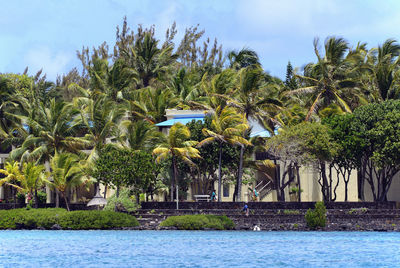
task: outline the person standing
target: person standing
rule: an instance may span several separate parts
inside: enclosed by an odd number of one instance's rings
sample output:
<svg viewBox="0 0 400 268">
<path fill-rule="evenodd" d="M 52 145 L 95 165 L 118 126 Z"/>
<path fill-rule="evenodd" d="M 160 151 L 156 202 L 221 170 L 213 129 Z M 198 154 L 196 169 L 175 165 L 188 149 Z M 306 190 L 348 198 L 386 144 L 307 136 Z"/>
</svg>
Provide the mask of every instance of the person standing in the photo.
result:
<svg viewBox="0 0 400 268">
<path fill-rule="evenodd" d="M 253 197 L 254 201 L 258 201 L 258 197 L 259 195 L 256 189 L 257 188 L 254 188 L 253 195 Z"/>
<path fill-rule="evenodd" d="M 247 216 L 249 216 L 249 208 L 247 204 L 247 202 L 244 206 L 242 211 L 246 213 L 244 214 Z"/>
<path fill-rule="evenodd" d="M 211 199 L 212 203 L 214 201 L 216 201 L 216 195 L 215 190 L 213 190 L 211 195 Z"/>
</svg>

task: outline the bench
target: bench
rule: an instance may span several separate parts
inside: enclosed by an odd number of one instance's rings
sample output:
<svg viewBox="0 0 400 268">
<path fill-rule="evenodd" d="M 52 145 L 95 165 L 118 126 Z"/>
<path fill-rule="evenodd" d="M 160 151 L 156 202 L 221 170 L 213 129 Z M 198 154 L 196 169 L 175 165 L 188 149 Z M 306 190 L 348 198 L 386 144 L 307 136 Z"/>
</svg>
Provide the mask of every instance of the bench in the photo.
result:
<svg viewBox="0 0 400 268">
<path fill-rule="evenodd" d="M 197 202 L 201 201 L 205 201 L 209 202 L 210 200 L 210 195 L 194 195 L 194 197 L 196 201 Z"/>
</svg>

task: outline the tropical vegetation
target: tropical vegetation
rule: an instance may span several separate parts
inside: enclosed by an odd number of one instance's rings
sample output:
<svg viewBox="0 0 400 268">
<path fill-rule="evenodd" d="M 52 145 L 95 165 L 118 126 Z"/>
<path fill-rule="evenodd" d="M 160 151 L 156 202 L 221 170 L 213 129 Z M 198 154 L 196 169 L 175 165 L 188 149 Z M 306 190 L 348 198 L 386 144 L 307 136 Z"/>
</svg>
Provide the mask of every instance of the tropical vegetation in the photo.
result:
<svg viewBox="0 0 400 268">
<path fill-rule="evenodd" d="M 59 208 L 53 208 L 49 209 L 23 209 L 1 210 L 0 213 L 0 229 L 59 229 L 76 230 L 99 229 L 111 229 L 127 227 L 134 227 L 139 225 L 139 224 L 135 217 L 125 213 L 120 213 L 112 211 L 98 211 L 94 210 L 86 211 L 77 211 L 67 212 L 67 210 Z"/>
<path fill-rule="evenodd" d="M 208 229 L 225 230 L 229 230 L 234 229 L 235 225 L 231 219 L 226 216 L 208 215 L 185 215 L 181 216 L 171 216 L 159 224 L 162 227 L 174 227 L 180 230 L 201 230 Z"/>
<path fill-rule="evenodd" d="M 235 184 L 234 200 L 240 201 L 242 184 L 253 181 L 255 170 L 278 169 L 279 160 L 283 169 L 273 181 L 279 200 L 286 201 L 285 192 L 289 187 L 298 189 L 298 201 L 302 200 L 299 167 L 312 165 L 318 169 L 318 181 L 324 201 L 336 201 L 337 183 L 344 183 L 346 202 L 350 175 L 357 173 L 360 200 L 365 200 L 364 190 L 368 185 L 375 201 L 386 201 L 390 187 L 400 169 L 400 90 L 399 43 L 391 38 L 375 48 L 361 42 L 353 46 L 342 37 L 328 37 L 322 45 L 318 39 L 314 40 L 315 61 L 295 69 L 289 61 L 285 80 L 270 75 L 262 66 L 256 52 L 248 48 L 236 51 L 225 51 L 217 41 L 211 42 L 198 27 L 187 28 L 181 40 L 177 40 L 175 23 L 167 30 L 164 41 L 156 37 L 154 27 L 131 30 L 125 18 L 121 27 L 117 27 L 115 44 L 104 43 L 94 49 L 84 48 L 77 53 L 81 64 L 51 83 L 40 71 L 34 76 L 29 76 L 26 69 L 22 74 L 0 73 L 0 151 L 10 153 L 9 162 L 2 167 L 0 183 L 12 187 L 14 197 L 17 192 L 34 197 L 37 205 L 37 192 L 47 186 L 55 190 L 56 196 L 49 193 L 48 201 L 63 202 L 68 207 L 74 193 L 103 184 L 107 188 L 117 188 L 117 197 L 121 187 L 128 189 L 138 202 L 143 193 L 148 200 L 158 193 L 173 201 L 177 190 L 182 197 L 190 185 L 193 193 L 206 194 L 212 192 L 215 182 L 218 186 L 218 200 L 222 198 L 222 185 Z M 185 125 L 178 123 L 172 126 L 167 134 L 159 131 L 156 124 L 166 120 L 166 109 L 191 110 L 203 110 L 208 114 L 203 121 L 193 121 Z M 270 134 L 255 138 L 251 128 L 255 122 Z M 253 160 L 253 152 L 266 152 L 269 158 L 263 161 Z M 336 170 L 338 179 L 332 180 L 332 170 Z"/>
</svg>

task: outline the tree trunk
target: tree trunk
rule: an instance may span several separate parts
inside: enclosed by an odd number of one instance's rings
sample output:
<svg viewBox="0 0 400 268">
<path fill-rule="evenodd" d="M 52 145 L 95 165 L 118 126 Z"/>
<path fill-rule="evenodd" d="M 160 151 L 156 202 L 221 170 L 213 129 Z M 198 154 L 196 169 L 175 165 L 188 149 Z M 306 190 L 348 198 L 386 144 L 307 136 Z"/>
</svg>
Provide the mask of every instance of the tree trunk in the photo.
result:
<svg viewBox="0 0 400 268">
<path fill-rule="evenodd" d="M 60 191 L 56 190 L 56 201 L 55 199 L 56 203 L 56 208 L 59 208 L 59 192 Z"/>
<path fill-rule="evenodd" d="M 237 201 L 239 202 L 241 201 L 242 189 L 242 184 L 243 166 L 243 162 L 244 148 L 243 144 L 240 149 L 240 158 L 238 174 L 237 185 Z"/>
<path fill-rule="evenodd" d="M 176 160 L 174 155 L 172 156 L 173 168 L 173 177 L 171 183 L 171 202 L 175 201 L 174 200 L 174 197 L 175 185 L 177 185 L 177 173 Z"/>
<path fill-rule="evenodd" d="M 326 166 L 324 161 L 322 161 L 321 160 L 320 165 L 321 171 L 320 169 L 322 180 L 322 188 L 323 200 L 324 202 L 328 202 L 329 200 L 329 193 L 328 180 L 326 174 Z"/>
<path fill-rule="evenodd" d="M 105 199 L 107 196 L 107 187 L 108 189 L 107 185 L 105 185 L 104 196 Z"/>
<path fill-rule="evenodd" d="M 62 195 L 63 195 L 67 210 L 67 211 L 71 211 L 70 210 L 67 198 L 65 193 L 62 193 Z"/>
<path fill-rule="evenodd" d="M 16 198 L 16 192 L 14 188 L 13 187 L 11 188 L 14 202 L 13 208 L 15 209 L 16 207 L 16 201 L 17 203 Z"/>
<path fill-rule="evenodd" d="M 276 160 L 274 160 L 275 168 L 275 176 L 274 187 L 276 190 L 277 196 L 277 200 L 280 201 L 280 190 L 279 192 L 280 186 L 280 166 L 278 165 Z"/>
<path fill-rule="evenodd" d="M 34 191 L 34 198 L 35 206 L 34 206 L 37 210 L 38 206 L 38 192 L 36 188 Z"/>
<path fill-rule="evenodd" d="M 301 188 L 301 184 L 299 171 L 299 167 L 296 163 L 296 173 L 298 184 L 298 202 L 301 202 L 301 192 L 302 192 Z"/>
<path fill-rule="evenodd" d="M 221 196 L 222 180 L 222 172 L 221 168 L 222 164 L 222 143 L 220 143 L 219 154 L 219 162 L 218 183 L 218 202 L 221 202 L 222 200 Z"/>
<path fill-rule="evenodd" d="M 52 203 L 52 190 L 51 190 L 49 185 L 47 183 L 46 186 L 46 203 Z M 45 169 L 47 173 L 48 171 L 49 175 L 51 170 L 50 167 L 50 163 L 47 159 L 45 162 Z M 49 181 L 52 181 L 52 179 L 53 178 L 49 177 Z"/>
<path fill-rule="evenodd" d="M 362 201 L 364 201 L 365 200 L 364 195 L 364 181 L 365 175 L 362 167 L 361 167 L 357 169 L 357 173 L 358 191 L 358 198 Z"/>
</svg>

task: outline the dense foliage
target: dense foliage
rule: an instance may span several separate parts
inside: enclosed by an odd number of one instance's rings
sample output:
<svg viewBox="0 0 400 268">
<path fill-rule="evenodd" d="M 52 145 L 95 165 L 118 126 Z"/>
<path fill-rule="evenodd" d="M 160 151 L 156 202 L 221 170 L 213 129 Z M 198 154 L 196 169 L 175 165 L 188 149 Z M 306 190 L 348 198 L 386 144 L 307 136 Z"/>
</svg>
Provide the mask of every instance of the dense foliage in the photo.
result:
<svg viewBox="0 0 400 268">
<path fill-rule="evenodd" d="M 235 198 L 240 201 L 242 182 L 254 179 L 248 171 L 276 169 L 277 178 L 269 178 L 277 192 L 279 200 L 286 200 L 287 187 L 298 188 L 298 200 L 301 201 L 300 166 L 313 165 L 320 173 L 318 180 L 324 201 L 336 201 L 338 183 L 344 183 L 346 201 L 350 176 L 357 169 L 359 199 L 364 199 L 364 190 L 370 190 L 375 201 L 385 201 L 392 182 L 400 168 L 399 149 L 399 64 L 400 46 L 396 40 L 389 39 L 377 47 L 371 48 L 361 41 L 353 47 L 342 37 L 328 37 L 323 44 L 316 38 L 314 42 L 315 61 L 296 69 L 288 62 L 285 82 L 263 70 L 256 52 L 250 49 L 225 52 L 217 41 L 211 42 L 198 27 L 189 27 L 179 41 L 175 24 L 168 28 L 164 40 L 157 40 L 154 27 L 131 30 L 125 18 L 121 27 L 117 27 L 115 44 L 104 43 L 92 49 L 84 48 L 78 54 L 82 72 L 75 68 L 52 83 L 40 71 L 36 75 L 0 73 L 0 151 L 10 152 L 10 161 L 1 172 L 4 176 L 0 183 L 13 187 L 13 197 L 18 193 L 37 197 L 36 193 L 49 184 L 56 192 L 56 204 L 61 196 L 67 205 L 77 190 L 101 183 L 110 187 L 128 187 L 137 197 L 145 192 L 147 199 L 157 193 L 173 200 L 176 188 L 185 193 L 191 184 L 194 193 L 211 193 L 214 183 L 218 180 L 218 198 L 222 198 L 221 185 L 225 183 L 235 184 Z M 211 116 L 203 122 L 191 122 L 186 126 L 177 124 L 166 134 L 159 131 L 155 124 L 166 120 L 166 109 L 203 110 Z M 264 128 L 272 138 L 255 138 L 250 126 L 256 122 Z M 253 150 L 268 152 L 269 161 L 260 162 L 248 161 Z M 285 166 L 281 175 L 278 171 L 278 164 Z M 337 179 L 332 180 L 333 168 L 337 171 Z"/>
<path fill-rule="evenodd" d="M 202 230 L 207 229 L 228 230 L 232 230 L 235 226 L 233 221 L 226 216 L 206 215 L 184 215 L 182 216 L 172 216 L 168 217 L 165 221 L 161 222 L 160 226 L 167 227 L 175 227 L 181 230 Z"/>
<path fill-rule="evenodd" d="M 29 210 L 25 209 L 15 209 L 11 210 L 0 210 L 0 229 L 34 229 L 38 228 L 51 229 L 56 224 L 65 229 L 79 230 L 94 229 L 110 229 L 126 227 L 134 227 L 139 225 L 139 224 L 135 217 L 124 213 L 120 213 L 109 211 L 96 211 L 92 210 L 88 211 L 78 211 L 68 212 L 64 209 L 33 209 Z"/>
</svg>

